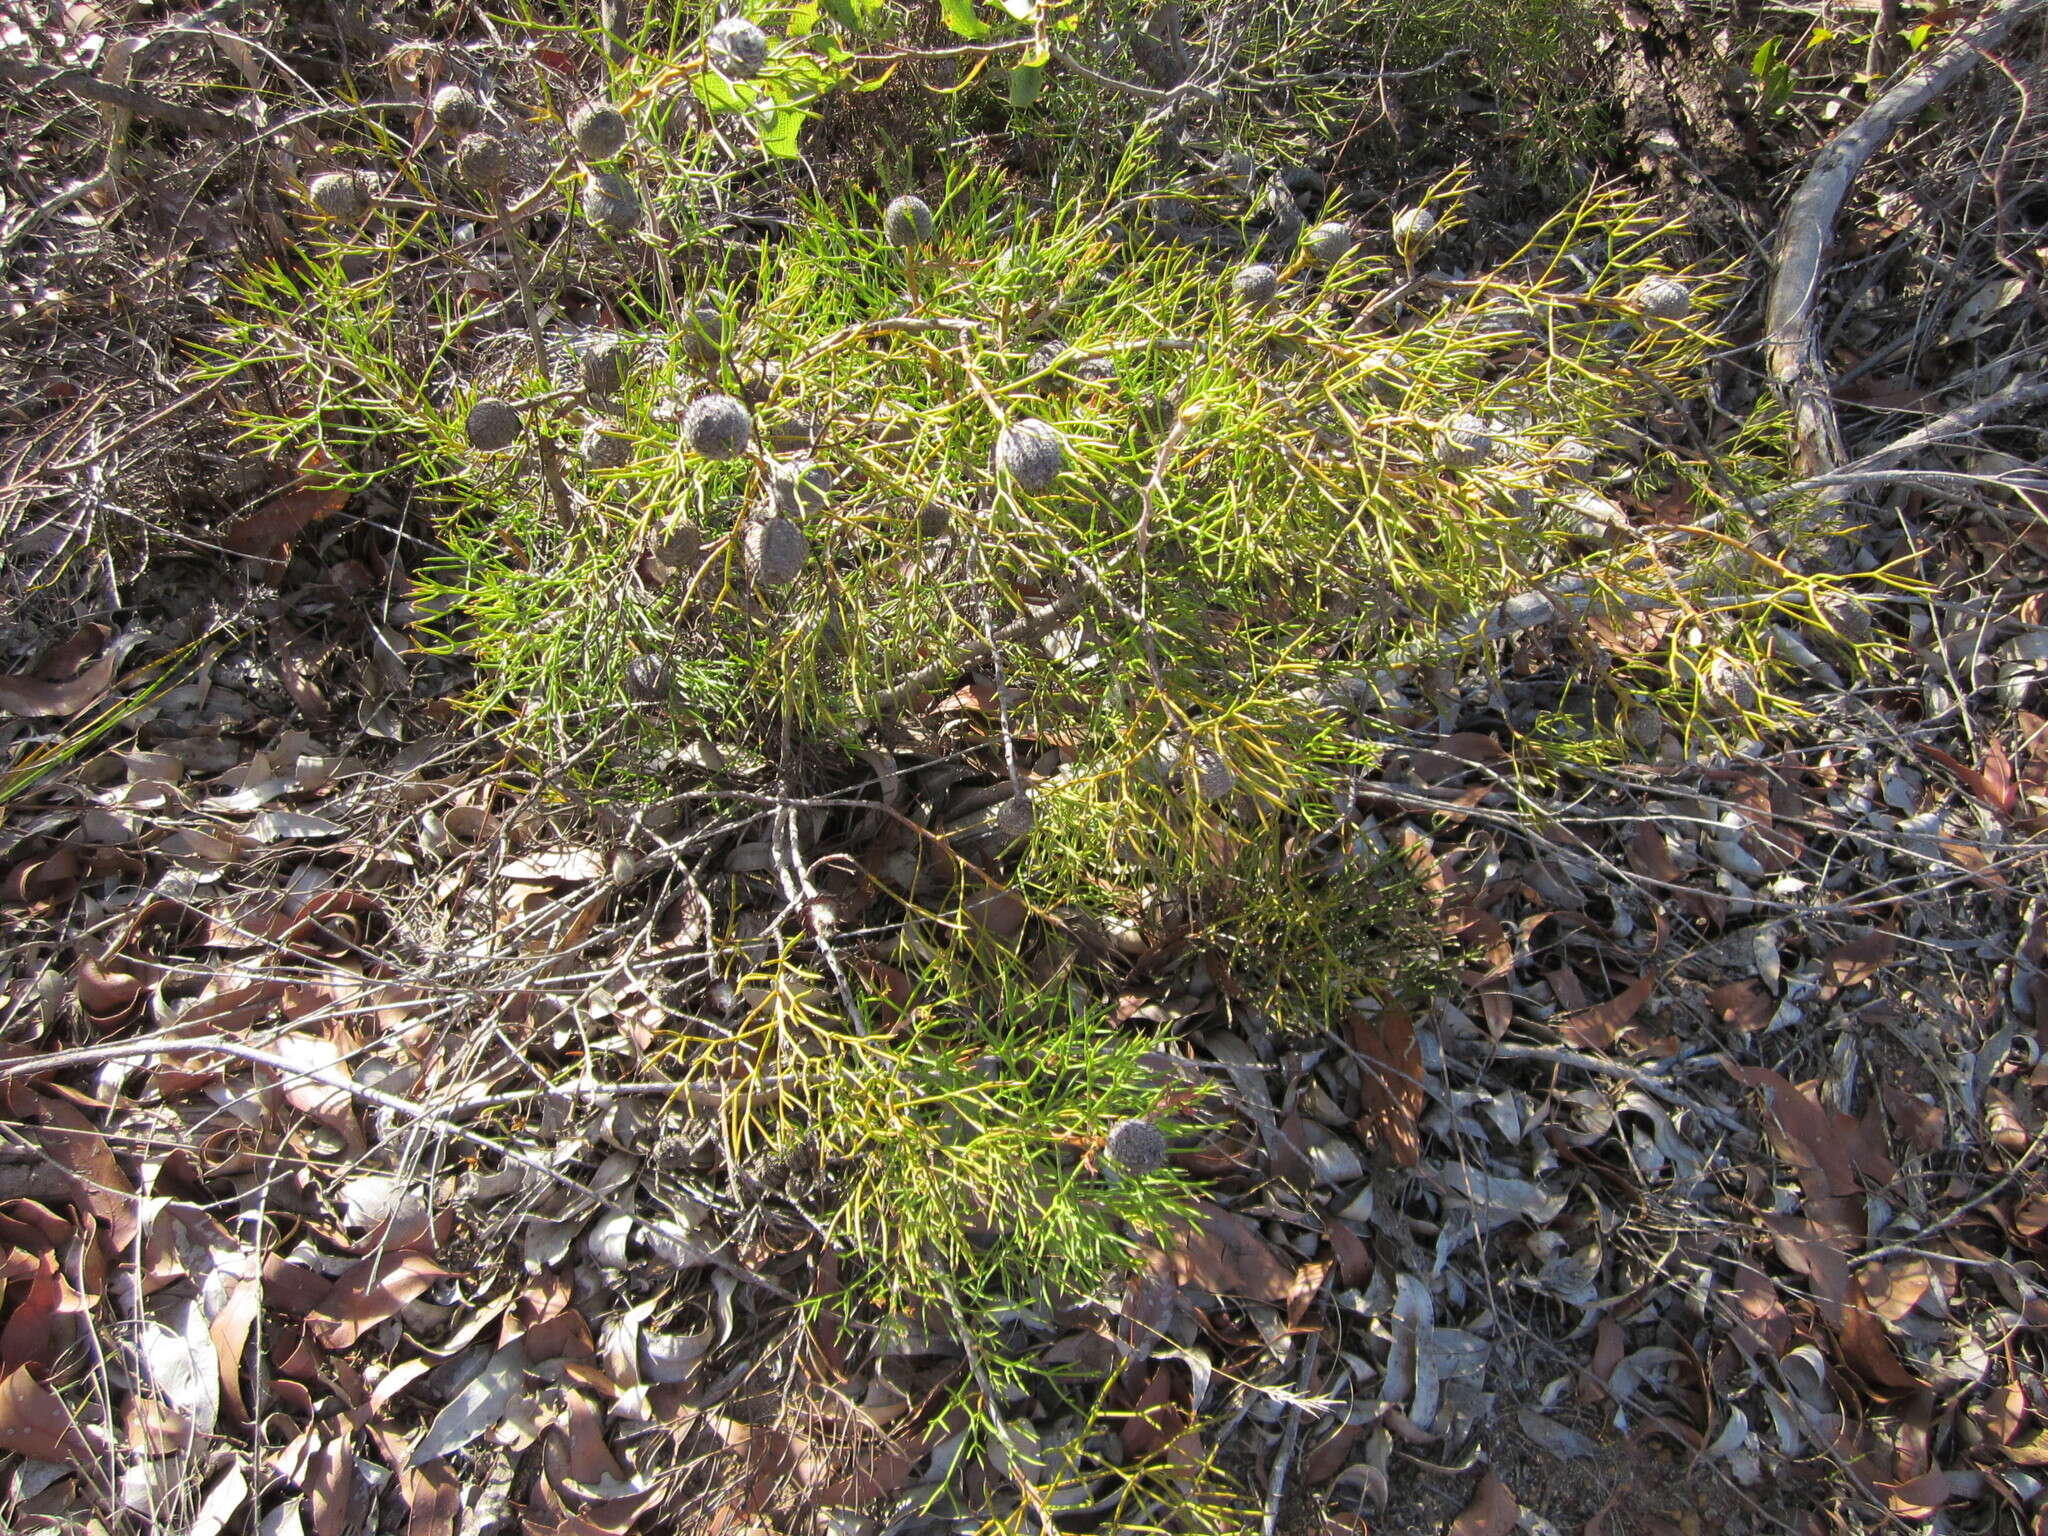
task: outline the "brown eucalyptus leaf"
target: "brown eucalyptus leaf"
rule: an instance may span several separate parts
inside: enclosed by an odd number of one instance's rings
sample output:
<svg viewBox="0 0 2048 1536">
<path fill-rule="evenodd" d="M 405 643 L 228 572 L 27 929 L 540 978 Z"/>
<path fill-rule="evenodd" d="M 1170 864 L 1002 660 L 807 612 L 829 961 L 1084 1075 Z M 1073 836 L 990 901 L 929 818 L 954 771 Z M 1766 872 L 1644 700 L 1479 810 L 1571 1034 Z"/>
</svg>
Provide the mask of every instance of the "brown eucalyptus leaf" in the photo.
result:
<svg viewBox="0 0 2048 1536">
<path fill-rule="evenodd" d="M 116 1250 L 125 1250 L 136 1232 L 137 1208 L 134 1188 L 114 1154 L 104 1133 L 68 1102 L 30 1093 L 30 1113 L 39 1126 L 37 1137 L 43 1149 L 71 1179 L 77 1204 L 106 1225 L 108 1239 Z"/>
<path fill-rule="evenodd" d="M 1214 1294 L 1276 1303 L 1286 1302 L 1295 1287 L 1295 1270 L 1283 1261 L 1250 1220 L 1205 1202 L 1196 1202 L 1196 1222 L 1176 1231 L 1170 1256 L 1176 1281 Z"/>
<path fill-rule="evenodd" d="M 1496 1474 L 1489 1470 L 1483 1474 L 1472 1501 L 1448 1528 L 1447 1536 L 1510 1536 L 1520 1519 L 1521 1509 L 1513 1495 Z"/>
<path fill-rule="evenodd" d="M 436 1281 L 451 1274 L 419 1252 L 373 1254 L 336 1276 L 322 1301 L 307 1314 L 308 1327 L 316 1341 L 330 1349 L 345 1348 L 371 1328 L 393 1316 Z"/>
<path fill-rule="evenodd" d="M 1887 932 L 1876 931 L 1836 947 L 1823 958 L 1828 983 L 1836 987 L 1845 987 L 1867 981 L 1894 958 L 1897 946 L 1895 937 Z"/>
<path fill-rule="evenodd" d="M 1577 1013 L 1559 1017 L 1554 1026 L 1568 1043 L 1584 1049 L 1603 1050 L 1611 1046 L 1646 1002 L 1658 979 L 1654 972 L 1635 979 L 1613 998 Z"/>
<path fill-rule="evenodd" d="M 90 706 L 110 690 L 122 653 L 119 647 L 110 649 L 92 666 L 60 682 L 48 682 L 27 674 L 0 674 L 0 710 L 19 716 L 37 718 L 54 718 L 70 716 Z"/>
<path fill-rule="evenodd" d="M 97 1466 L 93 1450 L 70 1411 L 55 1394 L 23 1367 L 0 1379 L 0 1449 L 46 1462 L 65 1463 L 89 1472 Z"/>
<path fill-rule="evenodd" d="M 1359 1134 L 1384 1149 L 1403 1167 L 1414 1167 L 1420 1158 L 1419 1118 L 1425 1106 L 1424 1068 L 1411 1017 L 1404 1010 L 1388 1008 L 1373 1016 L 1353 1012 L 1350 1018 L 1351 1040 L 1365 1062 L 1360 1089 L 1363 1112 L 1358 1122 Z"/>
<path fill-rule="evenodd" d="M 1776 1003 L 1759 979 L 1749 978 L 1713 988 L 1707 994 L 1707 1003 L 1726 1024 L 1745 1033 L 1753 1033 L 1768 1024 L 1776 1012 Z"/>
<path fill-rule="evenodd" d="M 347 486 L 316 478 L 310 483 L 279 495 L 256 510 L 230 521 L 221 533 L 222 542 L 234 553 L 273 557 L 314 522 L 339 512 L 351 497 Z"/>
</svg>

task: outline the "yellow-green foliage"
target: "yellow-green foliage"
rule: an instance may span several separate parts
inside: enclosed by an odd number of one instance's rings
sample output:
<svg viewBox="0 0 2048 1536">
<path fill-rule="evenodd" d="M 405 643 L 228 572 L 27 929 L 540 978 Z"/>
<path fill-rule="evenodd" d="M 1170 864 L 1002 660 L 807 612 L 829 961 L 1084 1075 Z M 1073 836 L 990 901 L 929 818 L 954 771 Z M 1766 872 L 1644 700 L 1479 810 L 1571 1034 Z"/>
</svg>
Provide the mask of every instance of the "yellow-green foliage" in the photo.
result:
<svg viewBox="0 0 2048 1536">
<path fill-rule="evenodd" d="M 1116 238 L 1112 220 L 1080 205 L 1029 213 L 985 181 L 955 189 L 911 306 L 900 264 L 856 211 L 811 208 L 754 273 L 729 276 L 736 341 L 717 380 L 701 379 L 669 336 L 646 334 L 624 417 L 640 448 L 631 466 L 586 478 L 573 525 L 559 526 L 532 459 L 450 461 L 445 488 L 469 504 L 445 523 L 455 557 L 422 573 L 466 618 L 449 636 L 483 664 L 485 704 L 512 707 L 544 690 L 556 706 L 528 713 L 517 733 L 559 754 L 605 731 L 616 748 L 652 748 L 678 731 L 745 736 L 788 707 L 809 730 L 851 733 L 917 668 L 982 649 L 981 638 L 1064 596 L 1081 614 L 1044 644 L 1006 647 L 1020 735 L 1085 738 L 1132 759 L 1166 733 L 1212 737 L 1249 785 L 1284 799 L 1296 766 L 1279 742 L 1312 740 L 1319 728 L 1301 699 L 1575 557 L 1553 505 L 1552 453 L 1568 436 L 1595 440 L 1690 389 L 1713 336 L 1702 324 L 1636 323 L 1624 293 L 1660 260 L 1655 228 L 1613 195 L 1592 197 L 1493 279 L 1415 289 L 1403 306 L 1358 319 L 1403 276 L 1389 260 L 1353 255 L 1326 277 L 1301 273 L 1265 315 L 1232 311 L 1227 273 L 1184 248 Z M 842 490 L 805 522 L 812 556 L 800 582 L 772 595 L 749 592 L 732 533 L 765 492 L 760 460 L 711 464 L 687 454 L 652 408 L 715 382 L 729 390 L 770 362 L 782 370 L 757 413 L 757 436 L 799 417 L 821 424 L 817 455 L 839 472 Z M 1067 437 L 1072 467 L 1046 495 L 1015 495 L 990 470 L 1000 415 L 1043 417 Z M 685 677 L 675 718 L 643 710 L 622 733 L 624 667 L 639 649 L 676 657 Z M 708 561 L 678 583 L 656 589 L 633 572 L 634 555 L 685 524 L 703 535 Z M 1488 416 L 1501 451 L 1493 465 L 1453 472 L 1438 462 L 1439 425 L 1462 411 Z M 1065 382 L 1076 360 L 1112 357 L 1113 382 Z M 1052 336 L 1069 347 L 1067 365 L 1030 372 L 1030 353 Z M 1509 308 L 1535 319 L 1541 337 L 1516 337 L 1493 324 Z M 1149 544 L 1137 546 L 1149 494 Z"/>
<path fill-rule="evenodd" d="M 439 504 L 445 552 L 416 567 L 417 603 L 479 668 L 473 706 L 520 747 L 602 784 L 652 776 L 689 743 L 773 759 L 784 731 L 846 741 L 915 700 L 918 675 L 943 687 L 987 658 L 987 638 L 1059 610 L 1044 634 L 998 647 L 1016 737 L 1062 744 L 1067 767 L 1046 786 L 1019 878 L 1041 903 L 1129 915 L 1183 898 L 1240 845 L 1276 846 L 1277 830 L 1367 760 L 1344 714 L 1381 668 L 1445 660 L 1478 613 L 1534 584 L 1653 596 L 1675 579 L 1667 556 L 1609 547 L 1567 511 L 1573 442 L 1593 443 L 1631 486 L 1690 478 L 1703 504 L 1722 491 L 1647 443 L 1640 424 L 1698 395 L 1723 281 L 1686 273 L 1695 309 L 1681 322 L 1644 317 L 1630 289 L 1665 269 L 1670 230 L 1620 191 L 1588 192 L 1491 272 L 1452 280 L 1409 267 L 1377 227 L 1333 267 L 1292 267 L 1274 304 L 1251 311 L 1233 297 L 1234 258 L 1151 234 L 1151 197 L 1137 153 L 1107 187 L 1034 205 L 986 174 L 959 175 L 937 204 L 937 242 L 910 254 L 883 243 L 878 208 L 862 200 L 814 199 L 778 239 L 686 289 L 636 290 L 635 367 L 619 400 L 594 406 L 519 363 L 518 334 L 480 344 L 468 313 L 398 304 L 408 230 L 247 283 L 243 344 L 282 372 L 301 409 L 254 424 L 277 447 L 319 447 L 363 476 L 404 466 Z M 756 586 L 742 560 L 742 526 L 770 497 L 769 446 L 803 423 L 837 487 L 801 520 L 809 558 L 793 585 Z M 714 463 L 687 452 L 673 422 L 690 397 L 716 389 L 756 401 L 753 455 Z M 991 465 L 1005 420 L 1048 421 L 1067 442 L 1067 471 L 1031 495 Z M 462 443 L 461 415 L 482 392 L 526 398 L 532 429 L 514 452 L 480 455 Z M 584 471 L 568 451 L 592 422 L 631 440 L 624 468 Z M 665 659 L 671 697 L 654 705 L 626 688 L 627 666 L 643 653 Z M 1493 454 L 1471 467 L 1444 446 L 1449 424 L 1479 416 Z M 572 510 L 565 523 L 535 450 L 542 432 L 563 452 Z M 664 583 L 641 557 L 679 535 L 702 552 Z M 719 310 L 724 348 L 707 359 L 682 316 L 707 301 Z M 1461 186 L 1454 176 L 1429 195 L 1444 239 L 1457 225 Z M 1194 784 L 1197 759 L 1216 765 L 1229 792 L 1208 798 Z M 1720 504 L 1722 542 L 1740 548 L 1740 509 Z M 567 247 L 539 275 L 557 284 L 576 269 Z M 1761 623 L 1762 608 L 1714 624 Z"/>
</svg>

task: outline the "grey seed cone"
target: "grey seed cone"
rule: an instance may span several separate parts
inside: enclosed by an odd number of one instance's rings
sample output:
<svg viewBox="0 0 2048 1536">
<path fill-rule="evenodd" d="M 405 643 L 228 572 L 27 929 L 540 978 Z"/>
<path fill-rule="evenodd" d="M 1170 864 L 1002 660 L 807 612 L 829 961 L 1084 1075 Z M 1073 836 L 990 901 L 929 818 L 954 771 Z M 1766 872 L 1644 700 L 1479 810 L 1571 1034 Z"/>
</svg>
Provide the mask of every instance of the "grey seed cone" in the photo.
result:
<svg viewBox="0 0 2048 1536">
<path fill-rule="evenodd" d="M 1712 659 L 1700 678 L 1702 690 L 1709 700 L 1734 713 L 1746 713 L 1755 711 L 1761 699 L 1754 674 L 1746 663 L 1725 654 L 1719 654 Z"/>
<path fill-rule="evenodd" d="M 1662 276 L 1652 276 L 1641 281 L 1630 291 L 1629 298 L 1645 315 L 1662 320 L 1678 320 L 1688 315 L 1694 307 L 1691 292 L 1686 284 L 1674 278 Z"/>
<path fill-rule="evenodd" d="M 373 205 L 373 196 L 366 178 L 354 171 L 337 171 L 315 176 L 308 189 L 309 199 L 321 213 L 338 220 L 355 220 L 366 216 Z"/>
<path fill-rule="evenodd" d="M 793 519 L 777 516 L 754 520 L 747 528 L 742 542 L 747 572 L 757 585 L 768 587 L 787 585 L 800 575 L 808 556 L 808 542 L 800 527 Z"/>
<path fill-rule="evenodd" d="M 1623 736 L 1630 745 L 1643 752 L 1652 752 L 1660 745 L 1666 728 L 1665 718 L 1660 711 L 1645 705 L 1632 705 L 1622 716 L 1619 723 Z"/>
<path fill-rule="evenodd" d="M 623 338 L 613 334 L 602 333 L 586 339 L 580 351 L 580 358 L 584 389 L 587 395 L 600 399 L 612 397 L 623 388 L 631 370 L 632 356 L 631 347 Z"/>
<path fill-rule="evenodd" d="M 581 198 L 582 215 L 593 226 L 612 234 L 619 234 L 630 230 L 639 223 L 642 209 L 638 194 L 628 178 L 618 172 L 602 171 L 592 173 L 586 181 Z"/>
<path fill-rule="evenodd" d="M 1413 208 L 1400 211 L 1392 220 L 1391 231 L 1396 249 L 1406 258 L 1411 259 L 1434 243 L 1439 225 L 1438 216 L 1429 208 Z"/>
<path fill-rule="evenodd" d="M 1598 462 L 1599 454 L 1595 447 L 1581 439 L 1568 438 L 1559 442 L 1551 451 L 1550 462 L 1559 473 L 1574 479 L 1584 479 Z"/>
<path fill-rule="evenodd" d="M 1335 263 L 1351 250 L 1356 240 L 1348 224 L 1341 221 L 1331 221 L 1319 225 L 1310 230 L 1303 240 L 1303 249 L 1313 261 L 1326 265 Z"/>
<path fill-rule="evenodd" d="M 1277 296 L 1281 280 L 1277 269 L 1266 263 L 1252 263 L 1240 269 L 1233 278 L 1233 294 L 1238 301 L 1250 307 L 1261 307 L 1271 303 Z"/>
<path fill-rule="evenodd" d="M 726 324 L 724 316 L 725 296 L 712 289 L 701 295 L 692 306 L 678 334 L 681 350 L 688 359 L 702 366 L 715 365 L 721 356 L 725 343 Z"/>
<path fill-rule="evenodd" d="M 995 455 L 997 468 L 1008 476 L 1019 489 L 1034 494 L 1048 490 L 1066 466 L 1067 451 L 1064 437 L 1051 425 L 1035 418 L 1021 418 L 1004 428 L 999 438 Z"/>
<path fill-rule="evenodd" d="M 1493 454 L 1494 443 L 1490 424 L 1483 418 L 1467 413 L 1461 413 L 1444 424 L 1439 431 L 1436 444 L 1438 463 L 1451 468 L 1469 468 L 1485 463 Z"/>
<path fill-rule="evenodd" d="M 1035 826 L 1036 816 L 1035 808 L 1028 793 L 1014 795 L 999 805 L 994 822 L 995 835 L 1005 845 L 1014 843 L 1029 835 Z"/>
<path fill-rule="evenodd" d="M 579 156 L 587 162 L 607 160 L 616 156 L 625 146 L 628 136 L 628 127 L 625 117 L 618 109 L 607 104 L 594 102 L 580 107 L 570 118 L 569 128 Z"/>
<path fill-rule="evenodd" d="M 1512 306 L 1503 306 L 1487 310 L 1474 317 L 1474 328 L 1481 334 L 1523 339 L 1534 338 L 1540 339 L 1544 334 L 1541 321 L 1528 309 Z"/>
<path fill-rule="evenodd" d="M 836 473 L 830 466 L 812 461 L 798 461 L 777 465 L 770 480 L 776 511 L 784 516 L 797 517 L 822 510 L 828 503 L 837 482 Z"/>
<path fill-rule="evenodd" d="M 738 457 L 746 451 L 752 429 L 751 417 L 743 403 L 730 395 L 710 394 L 693 401 L 684 413 L 681 424 L 682 437 L 691 450 L 707 459 L 724 460 Z"/>
<path fill-rule="evenodd" d="M 437 89 L 429 102 L 429 111 L 437 128 L 444 132 L 458 134 L 473 131 L 481 125 L 484 116 L 482 103 L 475 93 L 458 84 L 447 84 Z"/>
<path fill-rule="evenodd" d="M 600 425 L 592 425 L 583 432 L 579 446 L 580 455 L 585 466 L 592 469 L 618 469 L 631 462 L 635 446 L 628 436 L 608 429 Z"/>
<path fill-rule="evenodd" d="M 1404 357 L 1392 349 L 1376 349 L 1366 353 L 1360 360 L 1360 371 L 1368 377 L 1370 390 L 1376 398 L 1388 400 L 1399 399 L 1414 383 L 1414 373 Z"/>
<path fill-rule="evenodd" d="M 702 534 L 694 525 L 683 524 L 656 534 L 650 541 L 647 552 L 653 560 L 669 571 L 679 574 L 695 567 L 702 558 L 704 551 Z"/>
<path fill-rule="evenodd" d="M 1854 592 L 1823 592 L 1812 601 L 1818 616 L 1834 633 L 1847 640 L 1860 643 L 1869 639 L 1873 632 L 1873 623 L 1868 603 Z"/>
<path fill-rule="evenodd" d="M 1156 1171 L 1166 1164 L 1168 1145 L 1165 1134 L 1149 1121 L 1137 1118 L 1116 1123 L 1107 1134 L 1104 1150 L 1108 1160 L 1123 1172 L 1140 1175 Z"/>
<path fill-rule="evenodd" d="M 1193 780 L 1197 792 L 1204 801 L 1213 803 L 1227 798 L 1236 788 L 1235 774 L 1226 760 L 1214 748 L 1198 744 L 1193 751 Z"/>
<path fill-rule="evenodd" d="M 510 174 L 511 156 L 502 140 L 490 132 L 473 132 L 462 138 L 456 147 L 452 167 L 455 178 L 463 185 L 481 192 L 493 192 L 503 186 Z"/>
<path fill-rule="evenodd" d="M 768 36 L 754 22 L 738 17 L 730 17 L 715 24 L 707 39 L 707 54 L 712 65 L 719 73 L 731 79 L 749 79 L 759 74 L 766 65 L 770 46 Z"/>
<path fill-rule="evenodd" d="M 465 436 L 471 447 L 481 451 L 490 452 L 503 450 L 519 438 L 522 419 L 514 406 L 500 399 L 488 398 L 477 401 L 470 407 L 464 422 Z"/>
<path fill-rule="evenodd" d="M 671 670 L 665 661 L 658 656 L 643 654 L 634 657 L 628 664 L 625 675 L 625 688 L 629 696 L 641 702 L 656 703 L 666 700 L 672 692 L 673 678 Z"/>
<path fill-rule="evenodd" d="M 1560 501 L 1564 521 L 1569 531 L 1581 537 L 1597 539 L 1611 532 L 1626 532 L 1630 526 L 1626 514 L 1620 506 L 1598 492 L 1590 489 L 1576 489 L 1565 494 Z"/>
<path fill-rule="evenodd" d="M 883 221 L 884 237 L 888 244 L 900 248 L 911 248 L 927 244 L 933 239 L 934 219 L 931 208 L 921 198 L 906 194 L 893 199 L 884 210 Z"/>
</svg>

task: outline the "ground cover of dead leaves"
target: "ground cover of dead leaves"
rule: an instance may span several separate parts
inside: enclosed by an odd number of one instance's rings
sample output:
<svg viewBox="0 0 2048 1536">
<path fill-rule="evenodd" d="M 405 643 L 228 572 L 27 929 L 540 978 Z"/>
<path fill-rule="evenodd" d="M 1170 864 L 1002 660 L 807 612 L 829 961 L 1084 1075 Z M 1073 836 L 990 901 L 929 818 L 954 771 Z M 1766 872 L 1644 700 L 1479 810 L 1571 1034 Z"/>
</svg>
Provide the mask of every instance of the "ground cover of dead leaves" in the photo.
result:
<svg viewBox="0 0 2048 1536">
<path fill-rule="evenodd" d="M 1047 1363 L 1110 1377 L 1119 1455 L 1195 1475 L 1227 1447 L 1255 1522 L 1269 1490 L 1290 1530 L 1507 1532 L 1520 1517 L 1582 1532 L 1857 1529 L 1873 1518 L 1962 1529 L 2044 1530 L 2042 1329 L 2048 920 L 2037 898 L 2048 731 L 2011 659 L 2038 617 L 2020 605 L 1974 628 L 1973 714 L 1922 730 L 1915 678 L 1847 693 L 1769 750 L 1663 754 L 1607 773 L 1523 774 L 1500 728 L 1396 708 L 1360 725 L 1390 749 L 1356 800 L 1360 837 L 1406 855 L 1466 957 L 1464 983 L 1423 1014 L 1360 1014 L 1325 1039 L 1277 1039 L 1194 966 L 1134 967 L 1124 1009 L 1184 1021 L 1183 1072 L 1222 1087 L 1181 1165 L 1208 1181 L 1204 1216 L 1109 1296 L 1033 1319 Z M 99 746 L 9 803 L 0 866 L 8 931 L 0 1197 L 0 1430 L 9 1528 L 457 1532 L 621 1532 L 809 1518 L 836 1532 L 968 1528 L 1072 1428 L 1018 1409 L 1007 1462 L 965 1463 L 949 1398 L 970 1364 L 932 1318 L 877 1333 L 786 1302 L 831 1289 L 834 1261 L 809 1234 L 706 1187 L 706 1132 L 641 1070 L 702 927 L 685 893 L 620 857 L 616 830 L 551 820 L 447 738 L 334 743 L 289 724 L 292 689 L 259 639 L 170 680 Z M 16 754 L 158 675 L 88 626 L 0 685 Z M 1929 536 L 1928 562 L 1984 573 L 1985 530 L 1966 521 Z"/>
<path fill-rule="evenodd" d="M 1669 638 L 1664 616 L 1519 634 L 1491 676 L 1398 695 L 1357 727 L 1388 750 L 1352 804 L 1361 841 L 1408 858 L 1465 958 L 1463 981 L 1423 1011 L 1362 1014 L 1312 1040 L 1276 1034 L 1192 959 L 1125 956 L 1101 973 L 1127 1013 L 1181 1024 L 1176 1070 L 1220 1089 L 1176 1159 L 1206 1184 L 1201 1222 L 1147 1253 L 1121 1291 L 1016 1321 L 1046 1366 L 1112 1384 L 1098 1455 L 1190 1484 L 1217 1467 L 1244 1492 L 1240 1528 L 1472 1536 L 1869 1530 L 2048 1531 L 2047 1231 L 2048 929 L 2039 858 L 2048 789 L 2043 507 L 2014 496 L 1935 504 L 1907 495 L 1868 564 L 1926 584 L 1927 601 L 1872 597 L 1879 652 L 1860 671 L 1824 637 L 1787 632 L 1784 689 L 1810 712 L 1748 751 L 1676 741 L 1612 771 L 1559 771 L 1517 758 L 1515 740 L 1586 646 L 1638 666 Z M 558 1533 L 961 1530 L 1047 1475 L 1076 1426 L 1059 1400 L 1007 1404 L 1003 1455 L 971 1454 L 952 1397 L 973 1372 L 940 1318 L 870 1325 L 790 1303 L 833 1291 L 836 1261 L 788 1202 L 734 1200 L 706 1122 L 669 1098 L 650 1056 L 673 1009 L 704 1006 L 702 889 L 640 858 L 650 828 L 561 816 L 460 733 L 410 635 L 402 572 L 310 465 L 264 468 L 208 542 L 252 568 L 152 573 L 116 633 L 96 606 L 4 659 L 0 728 L 0 1527 L 10 1531 Z M 1842 402 L 1876 413 L 1939 408 L 1923 378 L 1983 377 L 2027 285 L 2002 269 L 1985 287 L 1845 314 Z M 1841 254 L 1971 221 L 1903 177 Z M 1104 1478 L 1069 1487 L 1075 1530 L 1141 1524 Z M 92 394 L 54 366 L 36 377 L 60 411 L 87 418 Z M 20 301 L 36 325 L 78 307 L 77 281 Z M 1908 330 L 1954 351 L 1871 373 Z M 168 272 L 233 242 L 195 225 Z M 741 883 L 759 845 L 718 848 Z M 175 427 L 151 402 L 122 433 Z M 747 1172 L 770 1195 L 790 1170 Z"/>
</svg>

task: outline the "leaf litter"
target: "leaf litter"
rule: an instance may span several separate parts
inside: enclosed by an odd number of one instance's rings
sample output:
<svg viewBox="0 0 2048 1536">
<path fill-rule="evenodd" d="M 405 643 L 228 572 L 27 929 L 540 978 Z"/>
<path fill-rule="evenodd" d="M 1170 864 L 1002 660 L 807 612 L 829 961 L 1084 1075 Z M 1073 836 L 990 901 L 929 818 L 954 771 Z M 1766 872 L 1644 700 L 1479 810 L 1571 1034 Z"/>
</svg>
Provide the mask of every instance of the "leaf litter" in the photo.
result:
<svg viewBox="0 0 2048 1536">
<path fill-rule="evenodd" d="M 1517 774 L 1513 733 L 1565 698 L 1570 623 L 1528 629 L 1498 676 L 1396 678 L 1354 728 L 1406 751 L 1407 772 L 1363 781 L 1346 826 L 1417 872 L 1464 977 L 1414 1006 L 1358 1006 L 1337 1035 L 1287 1040 L 1218 978 L 1224 958 L 1147 954 L 1116 979 L 1124 1000 L 1187 1024 L 1179 1065 L 1231 1087 L 1180 1157 L 1207 1197 L 1109 1296 L 1060 1298 L 1007 1321 L 1048 1366 L 1109 1386 L 1120 1455 L 1187 1479 L 1228 1449 L 1253 1495 L 1307 1489 L 1323 1530 L 1585 1531 L 1840 1529 L 1857 1514 L 1960 1529 L 2039 1528 L 2048 1455 L 2040 1349 L 2048 980 L 2038 841 L 2048 814 L 2048 732 L 2038 708 L 2038 618 L 2011 599 L 2040 576 L 2044 549 L 1997 514 L 1918 503 L 1901 551 L 1939 600 L 1892 605 L 1896 658 L 1855 692 L 1839 687 L 1850 658 L 1811 631 L 1789 652 L 1809 718 L 1760 741 L 1704 745 L 1672 729 L 1644 762 Z M 132 706 L 116 735 L 50 761 L 4 803 L 6 1194 L 0 1212 L 0 1431 L 11 1520 L 285 1532 L 644 1531 L 686 1496 L 729 1531 L 801 1503 L 840 1536 L 1039 1498 L 1084 1520 L 1105 1484 L 1087 1423 L 1054 1391 L 1008 1391 L 984 1445 L 951 1406 L 982 1384 L 946 1318 L 908 1315 L 858 1334 L 833 1313 L 832 1251 L 795 1200 L 751 1210 L 716 1183 L 721 1130 L 648 1055 L 704 936 L 703 889 L 685 866 L 621 874 L 622 828 L 561 802 L 457 738 L 391 604 L 338 656 L 304 641 L 371 568 L 317 547 L 348 504 L 313 463 L 265 481 L 221 541 L 276 568 L 291 622 L 117 633 L 102 613 L 14 656 L 0 682 L 11 764 L 113 699 Z M 1670 646 L 1679 618 L 1658 612 L 1586 623 L 1611 663 L 1641 667 Z M 219 637 L 202 672 L 154 693 L 126 662 Z M 1957 345 L 1988 323 L 1989 301 L 1968 300 L 1944 333 Z"/>
</svg>

